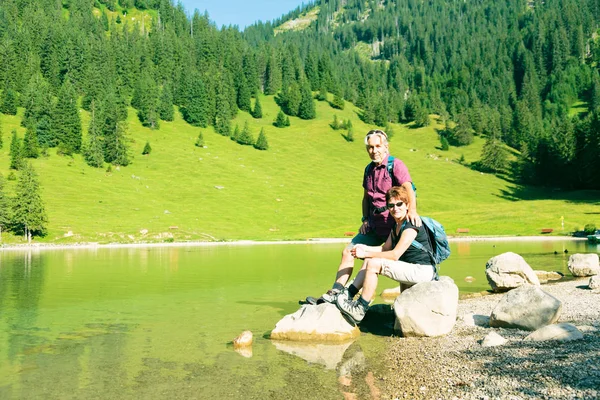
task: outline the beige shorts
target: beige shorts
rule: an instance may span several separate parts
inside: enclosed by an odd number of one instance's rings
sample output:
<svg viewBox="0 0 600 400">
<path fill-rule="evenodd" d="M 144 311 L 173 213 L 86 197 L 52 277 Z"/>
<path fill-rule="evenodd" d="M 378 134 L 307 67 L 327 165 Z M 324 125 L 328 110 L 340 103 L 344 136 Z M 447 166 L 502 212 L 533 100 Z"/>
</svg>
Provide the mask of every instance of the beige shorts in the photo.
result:
<svg viewBox="0 0 600 400">
<path fill-rule="evenodd" d="M 432 281 L 435 276 L 435 268 L 431 265 L 426 265 L 414 264 L 401 261 L 395 261 L 381 258 L 381 263 L 382 267 L 381 274 L 401 283 L 413 284 L 423 282 Z"/>
</svg>

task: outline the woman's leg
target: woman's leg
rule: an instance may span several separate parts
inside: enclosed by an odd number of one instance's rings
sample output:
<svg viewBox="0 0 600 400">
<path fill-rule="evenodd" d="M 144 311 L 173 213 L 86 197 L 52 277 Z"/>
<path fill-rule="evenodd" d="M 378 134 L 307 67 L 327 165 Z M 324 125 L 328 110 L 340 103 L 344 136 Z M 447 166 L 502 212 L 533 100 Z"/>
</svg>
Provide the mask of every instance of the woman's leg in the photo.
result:
<svg viewBox="0 0 600 400">
<path fill-rule="evenodd" d="M 382 266 L 382 259 L 377 258 L 373 259 L 369 259 L 365 261 L 366 267 L 364 271 L 364 279 L 363 290 L 361 296 L 366 301 L 370 302 L 374 297 L 378 282 L 378 276 L 381 272 Z"/>
</svg>

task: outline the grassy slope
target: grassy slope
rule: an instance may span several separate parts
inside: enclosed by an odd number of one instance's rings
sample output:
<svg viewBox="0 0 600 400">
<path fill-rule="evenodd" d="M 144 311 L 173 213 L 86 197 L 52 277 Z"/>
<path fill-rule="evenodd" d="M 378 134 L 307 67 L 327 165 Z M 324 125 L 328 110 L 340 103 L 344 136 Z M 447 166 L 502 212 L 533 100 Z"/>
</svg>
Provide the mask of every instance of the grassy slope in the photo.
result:
<svg viewBox="0 0 600 400">
<path fill-rule="evenodd" d="M 249 118 L 255 138 L 263 126 L 270 145 L 268 152 L 237 144 L 213 131 L 189 126 L 177 114 L 175 122 L 162 122 L 159 132 L 141 127 L 134 110 L 130 110 L 129 126 L 133 164 L 108 174 L 105 170 L 88 167 L 78 155 L 74 159 L 57 156 L 52 149 L 50 157 L 32 161 L 40 176 L 49 219 L 49 235 L 39 241 L 58 243 L 89 241 L 107 242 L 160 241 L 173 235 L 175 240 L 286 239 L 301 239 L 313 237 L 341 237 L 346 231 L 356 231 L 360 221 L 361 181 L 364 167 L 368 161 L 361 138 L 369 128 L 358 119 L 355 108 L 348 104 L 345 111 L 333 110 L 324 102 L 317 103 L 318 118 L 308 122 L 291 117 L 292 127 L 280 129 L 271 126 L 278 110 L 271 96 L 261 98 L 265 117 L 256 121 L 241 111 L 234 122 L 241 125 Z M 464 153 L 467 162 L 478 159 L 483 141 L 480 137 L 469 147 L 442 152 L 434 148 L 439 144 L 434 127 L 418 129 L 397 125 L 390 147 L 393 154 L 406 162 L 417 185 L 420 213 L 440 219 L 450 234 L 460 227 L 470 228 L 470 234 L 539 234 L 540 228 L 553 228 L 560 234 L 560 217 L 564 215 L 566 231 L 593 221 L 598 224 L 598 193 L 566 193 L 524 189 L 521 194 L 530 200 L 514 201 L 503 195 L 519 189 L 496 176 L 473 171 L 452 161 Z M 21 117 L 1 116 L 5 146 L 0 151 L 0 173 L 8 175 L 10 132 L 15 127 L 22 136 L 25 130 L 18 126 Z M 340 119 L 352 118 L 357 141 L 348 143 L 328 125 L 335 112 Z M 194 143 L 201 130 L 208 148 L 196 148 Z M 149 156 L 141 156 L 145 141 L 150 141 L 153 151 Z M 87 113 L 82 110 L 83 125 L 87 127 Z M 14 182 L 8 182 L 8 192 L 14 188 Z M 9 237 L 4 240 L 21 241 Z"/>
</svg>

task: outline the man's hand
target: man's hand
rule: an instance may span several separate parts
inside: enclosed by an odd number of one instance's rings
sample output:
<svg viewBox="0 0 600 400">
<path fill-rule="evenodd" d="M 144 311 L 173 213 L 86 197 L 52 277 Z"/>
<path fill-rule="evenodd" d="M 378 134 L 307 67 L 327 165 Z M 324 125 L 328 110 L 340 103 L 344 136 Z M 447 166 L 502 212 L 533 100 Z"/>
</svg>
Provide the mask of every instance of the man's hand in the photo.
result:
<svg viewBox="0 0 600 400">
<path fill-rule="evenodd" d="M 368 220 L 365 220 L 362 224 L 359 229 L 359 233 L 365 235 L 370 229 Z"/>
<path fill-rule="evenodd" d="M 366 253 L 366 246 L 362 244 L 357 244 L 351 249 L 351 253 L 353 257 L 357 258 L 362 259 L 365 257 Z"/>
<path fill-rule="evenodd" d="M 407 218 L 414 226 L 419 227 L 422 225 L 422 222 L 420 217 L 416 211 L 417 210 L 411 209 L 407 211 Z"/>
</svg>

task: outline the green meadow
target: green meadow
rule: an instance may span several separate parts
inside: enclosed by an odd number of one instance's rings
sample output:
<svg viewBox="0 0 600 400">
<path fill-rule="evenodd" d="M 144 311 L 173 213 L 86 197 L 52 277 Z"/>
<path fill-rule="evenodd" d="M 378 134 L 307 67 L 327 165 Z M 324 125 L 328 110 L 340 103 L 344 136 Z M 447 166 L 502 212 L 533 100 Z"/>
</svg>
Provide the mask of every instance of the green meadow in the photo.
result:
<svg viewBox="0 0 600 400">
<path fill-rule="evenodd" d="M 317 102 L 317 119 L 306 121 L 290 116 L 291 127 L 277 128 L 271 125 L 279 109 L 271 96 L 262 96 L 263 119 L 254 119 L 246 112 L 239 112 L 232 125 L 239 124 L 241 129 L 248 119 L 254 138 L 264 127 L 270 150 L 262 151 L 238 144 L 214 132 L 212 128 L 198 128 L 185 123 L 177 113 L 174 122 L 161 122 L 160 129 L 154 131 L 140 126 L 135 110 L 130 109 L 128 134 L 133 161 L 129 166 L 108 170 L 88 167 L 79 154 L 73 158 L 58 155 L 52 148 L 49 156 L 31 161 L 39 176 L 49 221 L 48 235 L 34 241 L 58 244 L 88 242 L 113 243 L 177 241 L 282 240 L 340 237 L 356 232 L 360 223 L 363 170 L 369 160 L 362 141 L 365 132 L 375 127 L 366 125 L 358 118 L 358 109 L 347 103 L 344 111 L 335 110 L 325 102 Z M 456 162 L 463 154 L 467 164 L 479 159 L 484 138 L 477 137 L 471 146 L 440 151 L 437 130 L 444 128 L 434 123 L 430 127 L 414 129 L 409 125 L 393 124 L 394 135 L 390 143 L 391 153 L 406 163 L 417 187 L 419 213 L 439 219 L 451 236 L 459 228 L 469 228 L 469 235 L 539 235 L 542 228 L 553 228 L 553 235 L 568 234 L 591 222 L 600 225 L 600 192 L 567 192 L 521 186 L 503 178 L 475 171 Z M 25 130 L 19 124 L 23 110 L 16 116 L 1 115 L 4 146 L 0 151 L 0 171 L 6 179 L 9 173 L 10 132 L 15 128 L 22 138 Z M 355 142 L 347 142 L 343 137 L 344 130 L 335 131 L 329 125 L 335 113 L 342 120 L 350 119 L 354 127 Z M 21 243 L 23 238 L 3 234 L 3 242 Z M 197 148 L 194 144 L 200 132 L 204 135 L 205 148 Z M 153 152 L 145 157 L 141 153 L 148 140 Z M 88 113 L 81 111 L 85 136 L 87 129 Z M 7 181 L 6 191 L 12 195 L 16 181 Z M 564 216 L 564 231 L 560 226 Z"/>
</svg>

